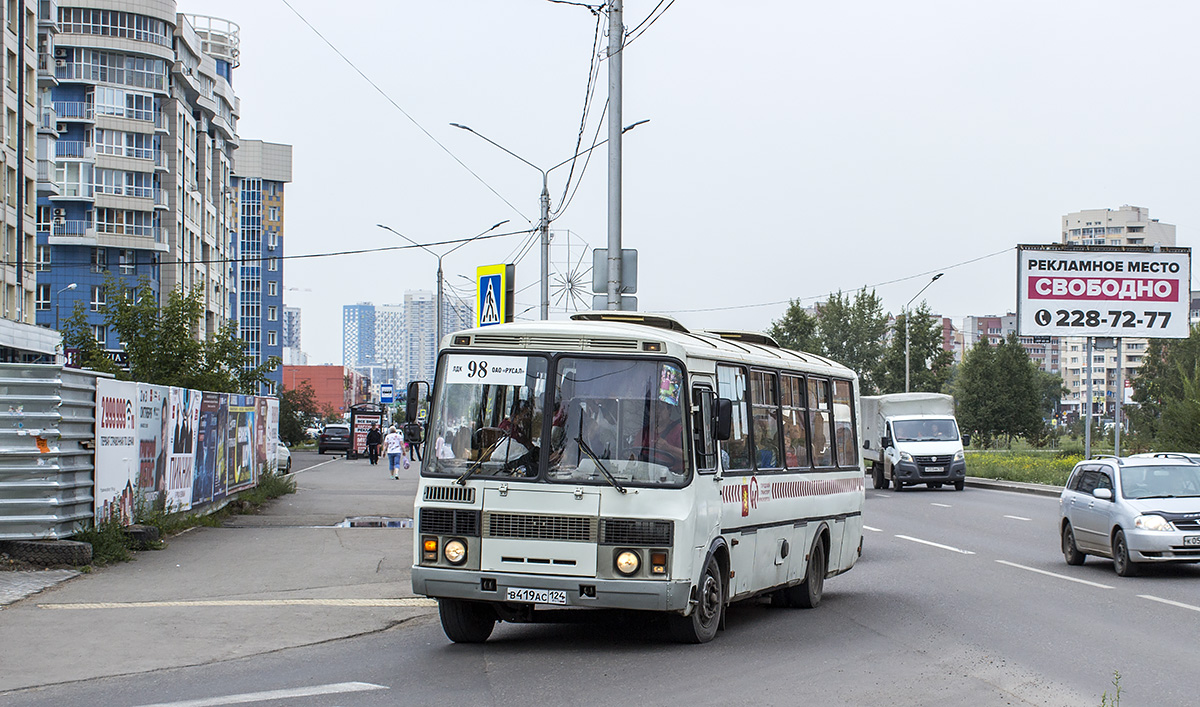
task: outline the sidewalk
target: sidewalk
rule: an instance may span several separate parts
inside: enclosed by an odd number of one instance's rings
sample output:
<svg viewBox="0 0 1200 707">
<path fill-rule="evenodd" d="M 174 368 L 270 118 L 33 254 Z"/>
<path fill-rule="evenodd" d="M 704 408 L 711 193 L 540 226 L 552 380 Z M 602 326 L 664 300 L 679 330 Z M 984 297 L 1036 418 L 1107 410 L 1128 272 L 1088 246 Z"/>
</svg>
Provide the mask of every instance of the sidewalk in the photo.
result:
<svg viewBox="0 0 1200 707">
<path fill-rule="evenodd" d="M 390 479 L 385 465 L 312 456 L 317 465 L 294 473 L 298 492 L 270 502 L 258 516 L 235 516 L 222 528 L 197 528 L 168 540 L 165 550 L 138 552 L 135 560 L 88 573 L 2 572 L 0 579 L 0 602 L 6 601 L 4 588 L 27 597 L 0 608 L 0 692 L 34 686 L 207 663 L 377 631 L 434 611 L 432 602 L 411 593 L 412 528 L 337 527 L 350 517 L 411 518 L 417 479 L 415 468 L 403 472 L 400 482 Z M 61 582 L 37 594 L 38 583 Z"/>
</svg>

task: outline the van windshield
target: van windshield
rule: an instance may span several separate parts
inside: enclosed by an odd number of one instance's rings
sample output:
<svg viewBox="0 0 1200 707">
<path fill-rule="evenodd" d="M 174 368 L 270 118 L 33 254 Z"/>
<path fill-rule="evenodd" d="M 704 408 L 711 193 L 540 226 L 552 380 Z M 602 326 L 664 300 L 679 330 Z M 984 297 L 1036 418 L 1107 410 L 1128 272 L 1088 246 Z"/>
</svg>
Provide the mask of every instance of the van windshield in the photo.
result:
<svg viewBox="0 0 1200 707">
<path fill-rule="evenodd" d="M 940 418 L 936 419 L 904 420 L 895 420 L 892 424 L 896 441 L 916 442 L 921 441 L 954 441 L 959 439 L 958 429 L 955 420 L 951 418 Z"/>
</svg>

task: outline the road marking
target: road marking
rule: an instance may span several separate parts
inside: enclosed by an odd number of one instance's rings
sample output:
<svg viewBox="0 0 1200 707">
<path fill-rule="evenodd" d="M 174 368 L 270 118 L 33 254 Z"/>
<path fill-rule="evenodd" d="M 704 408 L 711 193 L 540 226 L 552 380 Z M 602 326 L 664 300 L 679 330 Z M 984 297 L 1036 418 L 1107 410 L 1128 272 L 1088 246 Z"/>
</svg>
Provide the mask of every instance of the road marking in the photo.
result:
<svg viewBox="0 0 1200 707">
<path fill-rule="evenodd" d="M 940 503 L 936 502 L 932 502 L 931 505 L 939 507 L 947 508 L 951 508 L 952 506 L 948 504 Z"/>
<path fill-rule="evenodd" d="M 38 604 L 38 608 L 49 609 L 81 610 L 95 609 L 203 607 L 272 606 L 313 606 L 336 607 L 436 607 L 436 601 L 421 597 L 390 599 L 275 599 L 253 600 L 207 600 L 173 601 L 116 602 L 45 604 Z"/>
<path fill-rule="evenodd" d="M 1011 515 L 1005 515 L 1002 517 L 1006 518 L 1023 521 L 1031 521 L 1031 518 L 1024 517 Z"/>
<path fill-rule="evenodd" d="M 1113 586 L 1101 584 L 1060 574 L 1040 569 L 1026 566 L 1002 560 L 996 560 L 997 563 L 1037 573 L 1051 577 L 1070 581 L 1094 587 L 1105 589 L 1113 589 Z"/>
<path fill-rule="evenodd" d="M 289 476 L 313 470 L 325 465 L 339 460 L 339 456 L 334 458 L 327 460 L 303 469 L 288 472 Z"/>
<path fill-rule="evenodd" d="M 1200 612 L 1200 607 L 1161 598 L 1150 595 L 1137 595 L 1138 597 L 1168 605 Z"/>
<path fill-rule="evenodd" d="M 225 705 L 242 704 L 272 700 L 291 699 L 323 695 L 339 694 L 390 689 L 386 686 L 360 682 L 347 682 L 308 687 L 238 694 L 225 696 L 145 705 L 141 707 L 214 707 Z"/>
<path fill-rule="evenodd" d="M 965 550 L 958 548 L 908 536 L 904 535 L 895 535 L 895 537 L 930 546 L 966 555 L 972 555 L 977 554 L 972 551 Z"/>
<path fill-rule="evenodd" d="M 882 532 L 881 529 L 876 528 L 869 526 L 864 525 L 863 527 L 865 531 L 866 530 L 874 532 Z"/>
</svg>

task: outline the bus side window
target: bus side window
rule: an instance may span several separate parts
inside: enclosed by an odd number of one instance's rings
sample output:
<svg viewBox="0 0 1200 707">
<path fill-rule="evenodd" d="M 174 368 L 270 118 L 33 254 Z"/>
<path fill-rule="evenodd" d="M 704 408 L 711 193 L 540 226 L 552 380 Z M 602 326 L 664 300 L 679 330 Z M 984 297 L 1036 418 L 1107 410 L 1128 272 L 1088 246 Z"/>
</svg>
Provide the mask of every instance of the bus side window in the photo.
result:
<svg viewBox="0 0 1200 707">
<path fill-rule="evenodd" d="M 709 387 L 697 386 L 693 390 L 693 400 L 696 406 L 693 415 L 693 432 L 697 469 L 701 471 L 715 471 L 717 464 L 716 445 L 714 436 L 715 412 L 714 408 L 715 394 Z"/>
</svg>

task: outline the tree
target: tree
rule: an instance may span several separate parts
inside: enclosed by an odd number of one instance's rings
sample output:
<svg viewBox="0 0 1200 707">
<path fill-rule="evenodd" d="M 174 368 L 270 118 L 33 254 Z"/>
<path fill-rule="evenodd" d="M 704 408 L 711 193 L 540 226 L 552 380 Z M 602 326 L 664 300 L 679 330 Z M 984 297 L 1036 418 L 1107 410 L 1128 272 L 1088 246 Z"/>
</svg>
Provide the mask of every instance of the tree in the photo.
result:
<svg viewBox="0 0 1200 707">
<path fill-rule="evenodd" d="M 864 288 L 851 297 L 839 291 L 814 307 L 816 315 L 810 315 L 797 300 L 791 301 L 783 317 L 772 324 L 767 333 L 786 348 L 809 352 L 828 357 L 854 370 L 859 374 L 861 391 L 871 394 L 877 390 L 878 363 L 883 350 L 883 342 L 887 329 L 887 318 L 883 311 L 882 301 L 875 293 Z"/>
<path fill-rule="evenodd" d="M 322 415 L 322 411 L 314 390 L 308 381 L 302 381 L 293 389 L 282 388 L 279 393 L 280 409 L 279 435 L 281 440 L 289 446 L 299 445 L 306 437 L 305 428 L 307 422 Z"/>
<path fill-rule="evenodd" d="M 1162 408 L 1161 427 L 1159 441 L 1164 449 L 1184 451 L 1194 451 L 1200 449 L 1200 361 L 1189 371 L 1179 370 L 1183 397 L 1166 400 Z"/>
<path fill-rule="evenodd" d="M 989 446 L 996 437 L 1005 436 L 1010 444 L 1014 436 L 1040 437 L 1044 428 L 1041 407 L 1045 398 L 1045 388 L 1038 385 L 1041 379 L 1039 370 L 1013 332 L 995 348 L 982 339 L 967 353 L 957 375 L 957 384 L 954 392 L 958 405 L 958 418 L 963 429 L 977 433 L 985 446 Z"/>
<path fill-rule="evenodd" d="M 780 320 L 773 322 L 767 333 L 779 343 L 782 347 L 790 349 L 817 353 L 821 353 L 821 345 L 817 333 L 817 320 L 806 311 L 798 300 L 792 300 L 789 305 L 784 315 Z"/>
<path fill-rule="evenodd" d="M 943 331 L 940 319 L 932 315 L 926 303 L 922 302 L 916 311 L 895 318 L 890 344 L 883 353 L 878 378 L 881 391 L 888 393 L 904 392 L 906 375 L 905 328 L 905 317 L 911 315 L 912 319 L 908 334 L 908 364 L 909 390 L 916 392 L 942 392 L 950 378 L 953 354 L 943 348 Z"/>
<path fill-rule="evenodd" d="M 1185 431 L 1174 429 L 1183 418 L 1179 417 L 1187 407 L 1187 401 L 1196 399 L 1189 396 L 1187 388 L 1189 382 L 1195 382 L 1195 372 L 1200 366 L 1200 325 L 1192 327 L 1188 339 L 1150 339 L 1134 387 L 1133 401 L 1138 405 L 1128 411 L 1129 420 L 1139 434 L 1157 446 L 1172 444 L 1187 438 Z M 1166 413 L 1168 408 L 1175 409 L 1169 417 Z M 1183 450 L 1182 446 L 1173 448 Z M 1186 449 L 1198 449 L 1194 446 Z"/>
<path fill-rule="evenodd" d="M 266 375 L 279 364 L 275 356 L 256 366 L 251 366 L 242 341 L 238 338 L 235 321 L 229 323 L 204 340 L 197 337 L 204 314 L 202 291 L 195 289 L 185 294 L 181 288 L 171 292 L 161 308 L 148 279 L 143 278 L 136 287 L 126 291 L 121 282 L 110 274 L 105 280 L 106 304 L 101 309 L 106 324 L 116 330 L 128 358 L 128 371 L 119 371 L 96 345 L 82 308 L 77 307 L 64 329 L 64 343 L 80 349 L 83 367 L 115 372 L 119 379 L 219 392 L 253 394 L 268 380 Z"/>
</svg>

